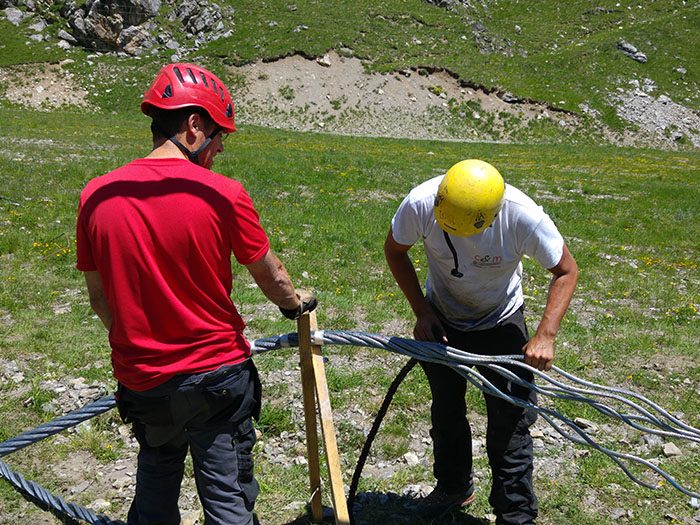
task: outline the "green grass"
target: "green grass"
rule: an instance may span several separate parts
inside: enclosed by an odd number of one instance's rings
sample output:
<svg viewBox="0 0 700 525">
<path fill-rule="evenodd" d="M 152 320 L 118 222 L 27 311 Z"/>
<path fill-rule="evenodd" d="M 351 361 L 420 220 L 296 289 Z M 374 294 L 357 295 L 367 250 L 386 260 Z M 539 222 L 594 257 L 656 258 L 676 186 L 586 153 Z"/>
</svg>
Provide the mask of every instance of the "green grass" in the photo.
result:
<svg viewBox="0 0 700 525">
<path fill-rule="evenodd" d="M 385 265 L 381 249 L 391 216 L 410 187 L 466 157 L 486 158 L 500 169 L 508 181 L 526 191 L 552 215 L 566 238 L 581 270 L 578 291 L 559 338 L 558 363 L 566 369 L 599 382 L 632 387 L 699 426 L 700 281 L 698 275 L 700 216 L 700 153 L 594 147 L 468 144 L 323 136 L 245 127 L 231 138 L 215 167 L 219 172 L 242 181 L 252 196 L 276 250 L 299 285 L 316 291 L 319 328 L 382 331 L 393 321 L 412 318 Z M 33 393 L 22 395 L 12 383 L 1 385 L 0 438 L 7 439 L 52 417 L 42 409 L 52 396 L 41 388 L 42 379 L 79 376 L 113 385 L 105 334 L 90 310 L 81 276 L 74 268 L 74 227 L 78 193 L 89 179 L 148 151 L 145 121 L 137 113 L 96 119 L 72 112 L 34 113 L 5 107 L 0 120 L 0 136 L 7 138 L 0 161 L 0 357 L 20 363 Z M 538 483 L 543 524 L 608 523 L 605 517 L 591 515 L 584 502 L 586 493 L 605 501 L 610 482 L 624 488 L 608 504 L 634 510 L 633 523 L 661 523 L 665 513 L 692 516 L 685 497 L 665 486 L 658 494 L 632 485 L 611 462 L 596 453 L 574 462 L 582 476 Z M 344 469 L 352 469 L 365 429 L 342 418 L 348 406 L 357 404 L 373 415 L 402 360 L 355 369 L 351 364 L 357 350 L 329 347 L 328 375 Z M 396 460 L 408 450 L 408 436 L 428 430 L 429 390 L 420 369 L 415 369 L 399 389 L 373 451 L 384 461 Z M 307 500 L 304 466 L 285 469 L 259 460 L 258 473 L 263 487 L 257 513 L 274 524 L 293 519 L 296 511 L 284 508 L 289 502 Z M 234 290 L 249 325 L 250 338 L 292 331 L 294 326 L 275 315 L 256 315 L 252 307 L 266 302 L 242 269 L 236 267 Z M 301 424 L 287 403 L 299 393 L 285 385 L 269 385 L 260 427 L 264 437 L 297 430 Z M 122 449 L 109 440 L 110 427 L 103 423 L 70 437 L 72 450 L 85 450 L 107 465 Z M 533 327 L 544 304 L 548 277 L 531 261 L 526 261 L 524 285 L 529 299 L 527 320 Z M 401 490 L 408 482 L 431 482 L 429 467 L 402 468 L 388 480 L 363 480 L 364 491 Z M 37 456 L 50 465 L 67 452 L 40 443 L 16 458 L 20 469 L 48 486 L 54 483 L 50 476 L 30 468 Z M 663 460 L 661 464 L 698 491 L 697 455 L 689 451 L 681 460 Z M 291 367 L 296 354 L 288 351 L 258 357 L 262 376 Z M 16 509 L 16 496 L 0 483 L 0 508 Z M 571 402 L 556 404 L 570 416 L 598 417 Z M 483 416 L 481 396 L 473 387 L 467 395 L 471 408 Z M 425 278 L 424 258 L 418 248 L 411 253 Z M 362 352 L 362 362 L 384 356 L 379 350 Z M 478 508 L 489 512 L 485 498 Z"/>
</svg>

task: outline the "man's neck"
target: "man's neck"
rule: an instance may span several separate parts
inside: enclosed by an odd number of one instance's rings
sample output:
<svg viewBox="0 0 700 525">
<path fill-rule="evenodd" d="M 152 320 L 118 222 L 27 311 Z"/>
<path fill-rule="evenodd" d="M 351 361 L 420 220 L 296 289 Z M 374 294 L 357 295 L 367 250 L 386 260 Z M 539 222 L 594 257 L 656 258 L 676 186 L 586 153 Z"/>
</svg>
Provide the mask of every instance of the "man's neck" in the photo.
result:
<svg viewBox="0 0 700 525">
<path fill-rule="evenodd" d="M 155 142 L 153 150 L 145 158 L 181 158 L 187 160 L 187 158 L 183 152 L 174 144 L 169 140 L 166 139 L 161 142 Z"/>
</svg>

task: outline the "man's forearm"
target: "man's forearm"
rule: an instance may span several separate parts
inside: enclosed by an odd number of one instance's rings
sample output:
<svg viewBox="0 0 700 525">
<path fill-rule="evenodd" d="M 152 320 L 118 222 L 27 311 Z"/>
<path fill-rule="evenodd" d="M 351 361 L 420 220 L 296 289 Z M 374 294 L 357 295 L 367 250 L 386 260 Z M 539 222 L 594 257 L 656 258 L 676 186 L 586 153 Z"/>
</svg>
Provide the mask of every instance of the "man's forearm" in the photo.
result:
<svg viewBox="0 0 700 525">
<path fill-rule="evenodd" d="M 578 275 L 578 266 L 565 245 L 561 262 L 556 267 L 552 269 L 553 277 L 550 283 L 547 300 L 542 318 L 537 330 L 537 334 L 543 337 L 554 338 L 559 330 L 560 324 L 569 306 L 577 283 Z"/>
<path fill-rule="evenodd" d="M 300 302 L 293 284 L 286 269 L 282 263 L 272 251 L 269 251 L 261 260 L 246 266 L 260 289 L 267 298 L 276 305 L 286 309 L 294 309 L 298 307 Z"/>
<path fill-rule="evenodd" d="M 93 310 L 97 315 L 100 319 L 103 324 L 108 331 L 111 329 L 112 321 L 112 315 L 106 300 L 103 296 L 101 299 L 93 301 L 91 298 L 91 306 Z"/>
<path fill-rule="evenodd" d="M 97 271 L 85 271 L 84 276 L 88 292 L 91 307 L 103 323 L 107 330 L 111 330 L 112 320 L 112 314 L 105 293 L 100 275 Z"/>
<path fill-rule="evenodd" d="M 387 256 L 388 265 L 397 284 L 405 296 L 416 316 L 420 315 L 427 305 L 426 300 L 418 279 L 417 275 L 408 255 L 406 254 L 395 254 L 391 256 Z"/>
<path fill-rule="evenodd" d="M 429 307 L 418 279 L 416 271 L 408 253 L 409 247 L 398 243 L 393 239 L 393 235 L 391 229 L 385 241 L 384 248 L 385 257 L 390 270 L 397 284 L 403 293 L 410 305 L 416 317 L 420 317 Z"/>
</svg>

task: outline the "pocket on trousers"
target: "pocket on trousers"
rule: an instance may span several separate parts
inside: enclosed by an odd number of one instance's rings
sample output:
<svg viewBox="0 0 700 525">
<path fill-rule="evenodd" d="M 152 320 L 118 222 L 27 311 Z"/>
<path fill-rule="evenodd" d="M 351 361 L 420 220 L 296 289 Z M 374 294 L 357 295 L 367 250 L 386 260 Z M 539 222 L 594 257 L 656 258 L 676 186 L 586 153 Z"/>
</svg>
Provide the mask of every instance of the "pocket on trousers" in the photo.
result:
<svg viewBox="0 0 700 525">
<path fill-rule="evenodd" d="M 248 483 L 254 479 L 253 448 L 256 441 L 256 437 L 252 419 L 248 418 L 239 424 L 234 436 L 234 440 L 236 445 L 236 450 L 239 474 L 239 479 L 241 483 Z"/>
<path fill-rule="evenodd" d="M 259 490 L 259 486 L 254 476 L 254 469 L 252 449 L 256 441 L 255 431 L 252 420 L 249 416 L 238 425 L 233 439 L 236 451 L 238 467 L 238 482 L 246 501 L 246 508 L 252 512 Z"/>
<path fill-rule="evenodd" d="M 125 423 L 136 422 L 151 426 L 163 427 L 173 425 L 174 421 L 171 409 L 171 400 L 169 396 L 152 397 L 142 396 L 134 393 L 128 389 L 120 385 L 118 392 L 118 408 L 120 416 Z"/>
</svg>

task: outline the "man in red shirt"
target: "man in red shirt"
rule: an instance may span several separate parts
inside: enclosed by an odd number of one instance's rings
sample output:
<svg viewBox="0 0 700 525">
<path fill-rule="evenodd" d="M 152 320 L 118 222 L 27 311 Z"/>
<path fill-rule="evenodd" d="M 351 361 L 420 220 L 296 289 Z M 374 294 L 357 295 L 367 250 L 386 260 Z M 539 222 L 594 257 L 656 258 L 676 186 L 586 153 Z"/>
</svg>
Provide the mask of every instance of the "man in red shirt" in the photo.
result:
<svg viewBox="0 0 700 525">
<path fill-rule="evenodd" d="M 77 268 L 84 272 L 91 305 L 108 330 L 114 374 L 118 382 L 118 406 L 124 422 L 131 422 L 140 446 L 135 496 L 128 515 L 128 525 L 177 525 L 180 521 L 178 499 L 188 447 L 192 455 L 196 482 L 207 525 L 250 525 L 258 486 L 253 474 L 252 449 L 256 439 L 252 421 L 260 410 L 260 383 L 243 330 L 245 325 L 231 299 L 232 283 L 231 253 L 246 268 L 267 298 L 288 318 L 295 319 L 316 306 L 316 298 L 305 292 L 297 293 L 283 264 L 273 253 L 250 198 L 241 183 L 210 171 L 215 156 L 223 151 L 224 136 L 235 131 L 233 104 L 227 88 L 215 75 L 195 64 L 165 65 L 145 94 L 140 109 L 152 118 L 153 148 L 150 154 L 89 182 L 81 194 L 77 226 Z"/>
</svg>

